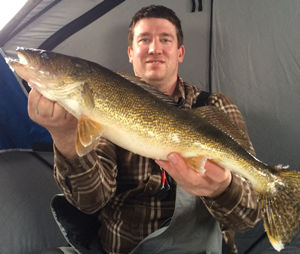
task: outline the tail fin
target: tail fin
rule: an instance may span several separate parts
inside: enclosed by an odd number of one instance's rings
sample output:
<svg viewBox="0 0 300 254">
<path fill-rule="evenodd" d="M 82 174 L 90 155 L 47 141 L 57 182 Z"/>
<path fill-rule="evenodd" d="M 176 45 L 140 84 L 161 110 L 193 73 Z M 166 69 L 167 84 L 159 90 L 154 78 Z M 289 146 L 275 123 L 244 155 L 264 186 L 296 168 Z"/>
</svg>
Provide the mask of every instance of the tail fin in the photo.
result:
<svg viewBox="0 0 300 254">
<path fill-rule="evenodd" d="M 268 193 L 260 197 L 262 213 L 264 221 L 264 225 L 270 241 L 274 248 L 279 251 L 291 242 L 297 234 L 300 228 L 300 172 L 292 171 L 285 169 L 277 170 L 278 177 L 280 181 L 274 183 L 274 188 L 271 195 Z"/>
</svg>

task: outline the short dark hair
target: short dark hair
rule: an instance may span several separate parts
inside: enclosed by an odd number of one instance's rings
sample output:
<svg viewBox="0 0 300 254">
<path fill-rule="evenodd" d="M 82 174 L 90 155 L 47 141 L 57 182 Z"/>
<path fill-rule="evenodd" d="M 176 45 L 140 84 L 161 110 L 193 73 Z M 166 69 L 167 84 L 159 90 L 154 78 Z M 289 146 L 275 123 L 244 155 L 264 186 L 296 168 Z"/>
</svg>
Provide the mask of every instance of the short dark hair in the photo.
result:
<svg viewBox="0 0 300 254">
<path fill-rule="evenodd" d="M 180 20 L 177 16 L 174 11 L 164 6 L 158 5 L 151 5 L 143 8 L 136 13 L 132 18 L 132 20 L 129 27 L 128 38 L 128 47 L 132 47 L 133 40 L 134 34 L 134 28 L 137 22 L 142 19 L 145 18 L 161 18 L 169 20 L 175 27 L 176 28 L 176 32 L 178 44 L 178 48 L 180 48 L 183 44 L 183 34 Z"/>
</svg>

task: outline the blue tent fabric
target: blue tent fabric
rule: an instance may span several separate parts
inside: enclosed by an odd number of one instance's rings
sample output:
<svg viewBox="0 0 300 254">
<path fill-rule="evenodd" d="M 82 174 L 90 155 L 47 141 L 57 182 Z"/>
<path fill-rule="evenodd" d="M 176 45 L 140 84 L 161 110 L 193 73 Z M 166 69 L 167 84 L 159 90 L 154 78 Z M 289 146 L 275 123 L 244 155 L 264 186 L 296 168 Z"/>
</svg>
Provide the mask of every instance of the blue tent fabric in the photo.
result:
<svg viewBox="0 0 300 254">
<path fill-rule="evenodd" d="M 27 112 L 27 98 L 18 81 L 10 69 L 2 55 L 0 53 L 0 152 L 8 151 L 10 150 L 47 151 L 51 147 L 53 142 L 51 136 L 47 130 L 30 119 Z"/>
</svg>

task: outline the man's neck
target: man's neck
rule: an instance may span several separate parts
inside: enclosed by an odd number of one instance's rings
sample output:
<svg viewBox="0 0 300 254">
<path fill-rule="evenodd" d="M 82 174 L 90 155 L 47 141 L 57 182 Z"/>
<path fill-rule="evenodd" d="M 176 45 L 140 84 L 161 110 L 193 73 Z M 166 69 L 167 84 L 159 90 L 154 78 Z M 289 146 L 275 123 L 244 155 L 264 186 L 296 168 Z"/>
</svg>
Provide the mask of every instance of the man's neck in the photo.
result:
<svg viewBox="0 0 300 254">
<path fill-rule="evenodd" d="M 175 81 L 168 84 L 159 82 L 151 81 L 145 81 L 157 89 L 163 92 L 171 97 L 173 96 L 171 95 L 173 95 L 176 88 L 177 82 L 177 77 Z"/>
<path fill-rule="evenodd" d="M 163 92 L 171 97 L 172 97 L 172 96 L 174 93 L 176 86 L 176 82 L 175 84 L 167 87 Z"/>
</svg>

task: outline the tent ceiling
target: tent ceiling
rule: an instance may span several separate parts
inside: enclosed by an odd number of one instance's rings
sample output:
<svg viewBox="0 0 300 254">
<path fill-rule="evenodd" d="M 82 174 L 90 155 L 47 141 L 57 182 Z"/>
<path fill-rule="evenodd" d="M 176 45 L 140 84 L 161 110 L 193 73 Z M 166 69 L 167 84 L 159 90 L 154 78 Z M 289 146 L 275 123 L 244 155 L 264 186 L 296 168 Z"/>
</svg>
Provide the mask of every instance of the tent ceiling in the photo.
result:
<svg viewBox="0 0 300 254">
<path fill-rule="evenodd" d="M 17 46 L 29 47 L 33 47 L 37 48 L 45 42 L 49 38 L 62 28 L 74 20 L 97 7 L 100 4 L 105 5 L 106 9 L 108 4 L 112 7 L 123 1 L 112 1 L 90 0 L 67 0 L 63 1 L 59 0 L 41 0 L 37 1 L 29 0 L 16 16 L 4 27 L 0 33 L 0 45 L 7 56 L 15 56 L 15 50 Z"/>
</svg>

